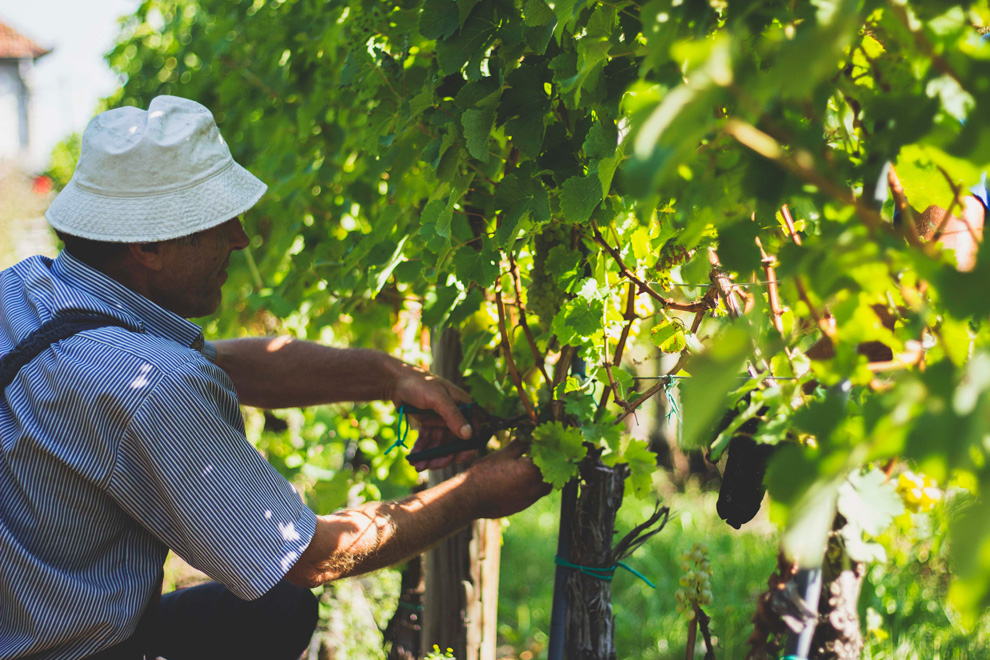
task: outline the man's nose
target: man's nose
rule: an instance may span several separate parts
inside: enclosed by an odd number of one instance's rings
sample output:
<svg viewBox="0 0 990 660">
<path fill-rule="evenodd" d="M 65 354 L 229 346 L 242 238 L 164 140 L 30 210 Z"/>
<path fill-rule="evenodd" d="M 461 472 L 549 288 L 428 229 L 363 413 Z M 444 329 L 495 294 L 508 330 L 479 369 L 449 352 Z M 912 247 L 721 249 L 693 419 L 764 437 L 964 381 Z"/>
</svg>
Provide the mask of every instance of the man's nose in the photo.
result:
<svg viewBox="0 0 990 660">
<path fill-rule="evenodd" d="M 241 250 L 247 247 L 250 243 L 250 239 L 243 227 L 240 217 L 236 217 L 227 222 L 229 246 L 232 250 Z"/>
</svg>

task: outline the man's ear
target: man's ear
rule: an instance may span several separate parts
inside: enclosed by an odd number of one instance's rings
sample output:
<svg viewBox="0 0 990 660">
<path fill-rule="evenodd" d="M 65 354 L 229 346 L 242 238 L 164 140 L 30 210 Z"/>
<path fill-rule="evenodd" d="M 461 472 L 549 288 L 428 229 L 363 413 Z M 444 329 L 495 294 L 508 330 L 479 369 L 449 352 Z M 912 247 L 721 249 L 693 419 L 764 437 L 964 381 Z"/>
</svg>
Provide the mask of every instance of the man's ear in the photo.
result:
<svg viewBox="0 0 990 660">
<path fill-rule="evenodd" d="M 154 242 L 150 243 L 133 243 L 128 245 L 128 254 L 131 260 L 137 264 L 153 271 L 160 271 L 164 265 L 161 242 Z"/>
</svg>

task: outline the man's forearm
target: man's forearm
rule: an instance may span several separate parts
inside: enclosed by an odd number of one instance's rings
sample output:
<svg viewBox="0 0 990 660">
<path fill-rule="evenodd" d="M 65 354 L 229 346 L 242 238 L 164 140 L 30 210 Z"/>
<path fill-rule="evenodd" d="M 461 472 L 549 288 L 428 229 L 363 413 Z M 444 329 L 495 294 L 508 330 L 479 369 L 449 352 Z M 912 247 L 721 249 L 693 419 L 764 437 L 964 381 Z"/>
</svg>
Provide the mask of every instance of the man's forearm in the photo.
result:
<svg viewBox="0 0 990 660">
<path fill-rule="evenodd" d="M 400 501 L 367 504 L 361 507 L 341 511 L 319 518 L 316 532 L 306 551 L 285 577 L 293 582 L 310 588 L 337 579 L 354 576 L 393 565 L 425 551 L 444 538 L 468 525 L 473 519 L 473 490 L 464 473 L 427 490 Z"/>
<path fill-rule="evenodd" d="M 339 349 L 312 342 L 280 337 L 276 338 L 250 338 L 216 341 L 217 363 L 231 378 L 242 403 L 261 408 L 300 407 L 345 401 L 365 401 L 391 398 L 397 372 L 409 365 L 378 351 L 363 349 Z"/>
</svg>

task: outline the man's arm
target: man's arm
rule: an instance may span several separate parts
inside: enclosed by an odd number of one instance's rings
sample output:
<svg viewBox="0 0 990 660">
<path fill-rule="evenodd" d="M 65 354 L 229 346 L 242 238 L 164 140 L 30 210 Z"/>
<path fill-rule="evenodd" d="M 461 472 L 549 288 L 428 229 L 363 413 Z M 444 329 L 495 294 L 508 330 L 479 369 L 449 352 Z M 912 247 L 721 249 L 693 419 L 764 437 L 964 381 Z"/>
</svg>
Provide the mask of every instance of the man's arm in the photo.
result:
<svg viewBox="0 0 990 660">
<path fill-rule="evenodd" d="M 448 381 L 379 351 L 364 349 L 340 349 L 286 337 L 272 338 L 248 338 L 213 342 L 217 350 L 217 363 L 230 377 L 243 404 L 261 408 L 301 407 L 346 401 L 390 400 L 436 411 L 450 430 L 463 438 L 471 437 L 471 427 L 456 405 L 472 401 L 468 394 Z M 429 447 L 441 440 L 442 426 L 427 427 L 427 432 L 437 436 L 425 444 Z"/>
<path fill-rule="evenodd" d="M 400 501 L 368 504 L 318 518 L 316 532 L 307 549 L 286 575 L 288 581 L 310 588 L 333 580 L 356 575 L 389 566 L 421 553 L 478 518 L 496 518 L 510 515 L 525 508 L 547 493 L 548 489 L 535 465 L 527 458 L 521 457 L 521 447 L 512 445 L 477 462 L 467 470 L 433 487 Z"/>
</svg>

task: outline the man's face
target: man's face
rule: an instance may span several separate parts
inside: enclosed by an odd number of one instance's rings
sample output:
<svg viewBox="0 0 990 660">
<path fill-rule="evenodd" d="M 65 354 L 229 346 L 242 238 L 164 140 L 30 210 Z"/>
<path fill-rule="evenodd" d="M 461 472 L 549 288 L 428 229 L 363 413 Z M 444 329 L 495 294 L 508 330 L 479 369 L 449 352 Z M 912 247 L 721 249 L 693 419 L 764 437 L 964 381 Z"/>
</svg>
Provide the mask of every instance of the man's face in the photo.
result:
<svg viewBox="0 0 990 660">
<path fill-rule="evenodd" d="M 233 218 L 225 223 L 190 236 L 161 243 L 159 249 L 164 265 L 157 279 L 158 303 L 185 318 L 194 318 L 209 315 L 218 309 L 222 298 L 221 287 L 228 277 L 226 272 L 231 252 L 248 247 L 249 239 L 242 226 L 239 218 Z"/>
</svg>

